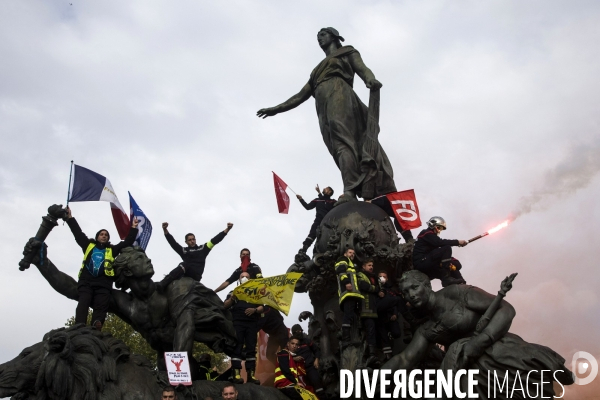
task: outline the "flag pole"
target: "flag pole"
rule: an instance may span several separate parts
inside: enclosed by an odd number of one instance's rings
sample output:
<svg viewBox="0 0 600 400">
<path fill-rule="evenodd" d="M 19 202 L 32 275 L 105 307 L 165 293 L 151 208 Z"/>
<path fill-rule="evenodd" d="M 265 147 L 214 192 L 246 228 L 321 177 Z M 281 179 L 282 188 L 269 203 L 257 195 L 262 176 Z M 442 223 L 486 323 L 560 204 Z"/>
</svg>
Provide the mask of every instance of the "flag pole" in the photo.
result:
<svg viewBox="0 0 600 400">
<path fill-rule="evenodd" d="M 72 179 L 73 164 L 73 160 L 71 160 L 70 174 L 69 179 L 68 194 L 66 204 L 67 208 L 68 207 L 70 195 L 70 187 Z"/>
</svg>

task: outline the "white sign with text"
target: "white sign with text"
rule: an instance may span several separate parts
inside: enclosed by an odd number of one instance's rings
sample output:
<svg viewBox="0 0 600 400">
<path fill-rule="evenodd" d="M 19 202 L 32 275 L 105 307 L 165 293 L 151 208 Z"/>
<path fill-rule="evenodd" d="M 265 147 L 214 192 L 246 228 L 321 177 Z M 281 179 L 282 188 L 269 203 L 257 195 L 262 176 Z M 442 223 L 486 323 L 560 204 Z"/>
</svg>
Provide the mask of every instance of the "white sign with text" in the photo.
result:
<svg viewBox="0 0 600 400">
<path fill-rule="evenodd" d="M 176 386 L 180 384 L 185 385 L 192 385 L 192 381 L 189 361 L 187 352 L 164 352 L 169 382 L 171 385 Z"/>
</svg>

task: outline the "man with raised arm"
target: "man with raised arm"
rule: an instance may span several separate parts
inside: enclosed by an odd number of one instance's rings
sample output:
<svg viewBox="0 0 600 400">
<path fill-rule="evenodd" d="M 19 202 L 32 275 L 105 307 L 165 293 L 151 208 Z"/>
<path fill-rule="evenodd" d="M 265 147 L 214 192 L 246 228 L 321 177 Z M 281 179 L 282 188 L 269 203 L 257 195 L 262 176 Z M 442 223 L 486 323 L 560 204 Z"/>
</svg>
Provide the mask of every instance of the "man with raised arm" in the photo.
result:
<svg viewBox="0 0 600 400">
<path fill-rule="evenodd" d="M 226 288 L 233 283 L 239 280 L 243 272 L 247 272 L 249 275 L 249 279 L 253 279 L 262 278 L 262 272 L 260 267 L 256 264 L 251 262 L 250 255 L 250 250 L 244 247 L 240 252 L 241 265 L 233 272 L 231 276 L 218 287 L 215 291 L 215 294 Z"/>
<path fill-rule="evenodd" d="M 205 243 L 200 245 L 196 244 L 196 239 L 194 233 L 189 233 L 185 235 L 185 242 L 187 247 L 180 246 L 168 230 L 168 222 L 164 222 L 162 226 L 166 239 L 174 251 L 184 260 L 164 278 L 158 285 L 157 289 L 162 292 L 171 282 L 184 276 L 190 277 L 196 281 L 201 281 L 205 266 L 206 258 L 214 246 L 222 241 L 233 226 L 233 223 L 227 223 L 227 228 Z"/>
<path fill-rule="evenodd" d="M 88 237 L 82 230 L 74 217 L 72 217 L 71 209 L 67 206 L 67 216 L 66 221 L 77 243 L 85 254 L 79 271 L 77 287 L 78 301 L 75 316 L 75 322 L 86 324 L 90 306 L 93 310 L 92 319 L 92 326 L 100 331 L 107 315 L 115 273 L 113 267 L 114 260 L 124 248 L 132 246 L 138 233 L 138 219 L 134 218 L 129 232 L 125 240 L 114 245 L 110 243 L 110 235 L 106 229 L 99 230 L 93 239 Z"/>
<path fill-rule="evenodd" d="M 308 203 L 304 200 L 301 195 L 297 194 L 296 196 L 302 205 L 307 210 L 311 210 L 316 208 L 316 213 L 315 218 L 308 235 L 306 239 L 304 240 L 302 249 L 299 251 L 305 253 L 315 240 L 317 235 L 317 229 L 321 222 L 328 212 L 332 210 L 336 200 L 330 199 L 334 192 L 331 187 L 325 187 L 322 194 L 318 185 L 315 188 L 319 196 Z"/>
</svg>

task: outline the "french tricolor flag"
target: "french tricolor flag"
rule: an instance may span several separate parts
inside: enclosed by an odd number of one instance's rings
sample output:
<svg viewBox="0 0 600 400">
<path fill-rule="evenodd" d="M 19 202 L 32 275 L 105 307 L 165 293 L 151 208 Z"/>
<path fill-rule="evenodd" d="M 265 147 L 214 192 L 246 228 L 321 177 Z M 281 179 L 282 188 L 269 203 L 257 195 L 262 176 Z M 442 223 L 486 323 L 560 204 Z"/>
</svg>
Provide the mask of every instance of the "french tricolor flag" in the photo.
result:
<svg viewBox="0 0 600 400">
<path fill-rule="evenodd" d="M 126 238 L 130 228 L 130 222 L 128 217 L 120 203 L 115 193 L 109 180 L 103 176 L 97 173 L 85 168 L 74 164 L 73 177 L 71 182 L 69 202 L 96 201 L 105 201 L 110 202 L 111 211 L 119 235 L 122 240 Z"/>
</svg>

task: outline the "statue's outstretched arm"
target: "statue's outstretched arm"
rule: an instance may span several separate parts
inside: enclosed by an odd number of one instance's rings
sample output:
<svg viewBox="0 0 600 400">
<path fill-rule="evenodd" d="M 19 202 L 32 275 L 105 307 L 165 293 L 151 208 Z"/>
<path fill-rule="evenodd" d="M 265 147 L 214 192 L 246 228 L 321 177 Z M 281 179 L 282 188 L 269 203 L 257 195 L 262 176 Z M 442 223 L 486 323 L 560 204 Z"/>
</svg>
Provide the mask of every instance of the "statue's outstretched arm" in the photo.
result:
<svg viewBox="0 0 600 400">
<path fill-rule="evenodd" d="M 78 300 L 77 283 L 72 277 L 60 271 L 45 255 L 45 245 L 43 245 L 43 250 L 41 253 L 38 246 L 37 249 L 30 246 L 31 241 L 26 245 L 24 253 L 28 251 L 33 251 L 37 253 L 33 261 L 33 263 L 38 269 L 42 275 L 57 292 L 68 298 L 76 301 Z"/>
<path fill-rule="evenodd" d="M 406 348 L 401 353 L 394 356 L 380 368 L 385 369 L 390 369 L 393 371 L 404 369 L 409 370 L 413 369 L 423 358 L 427 353 L 431 344 L 429 342 L 421 333 L 418 329 L 413 338 Z"/>
<path fill-rule="evenodd" d="M 493 343 L 509 331 L 513 319 L 516 313 L 513 307 L 507 302 L 502 300 L 499 307 L 491 318 L 486 328 L 481 333 L 488 337 Z M 495 297 L 489 293 L 477 287 L 472 287 L 468 290 L 466 307 L 483 315 L 494 301 Z"/>
<path fill-rule="evenodd" d="M 274 107 L 261 109 L 257 112 L 257 116 L 264 119 L 264 118 L 275 115 L 279 113 L 285 112 L 297 107 L 311 97 L 312 91 L 311 87 L 308 82 L 299 92 L 290 98 L 286 101 Z"/>
<path fill-rule="evenodd" d="M 372 89 L 378 89 L 382 87 L 382 85 L 375 77 L 373 73 L 364 63 L 360 55 L 357 51 L 349 55 L 349 60 L 352 67 L 356 73 L 366 84 L 367 88 Z"/>
</svg>

